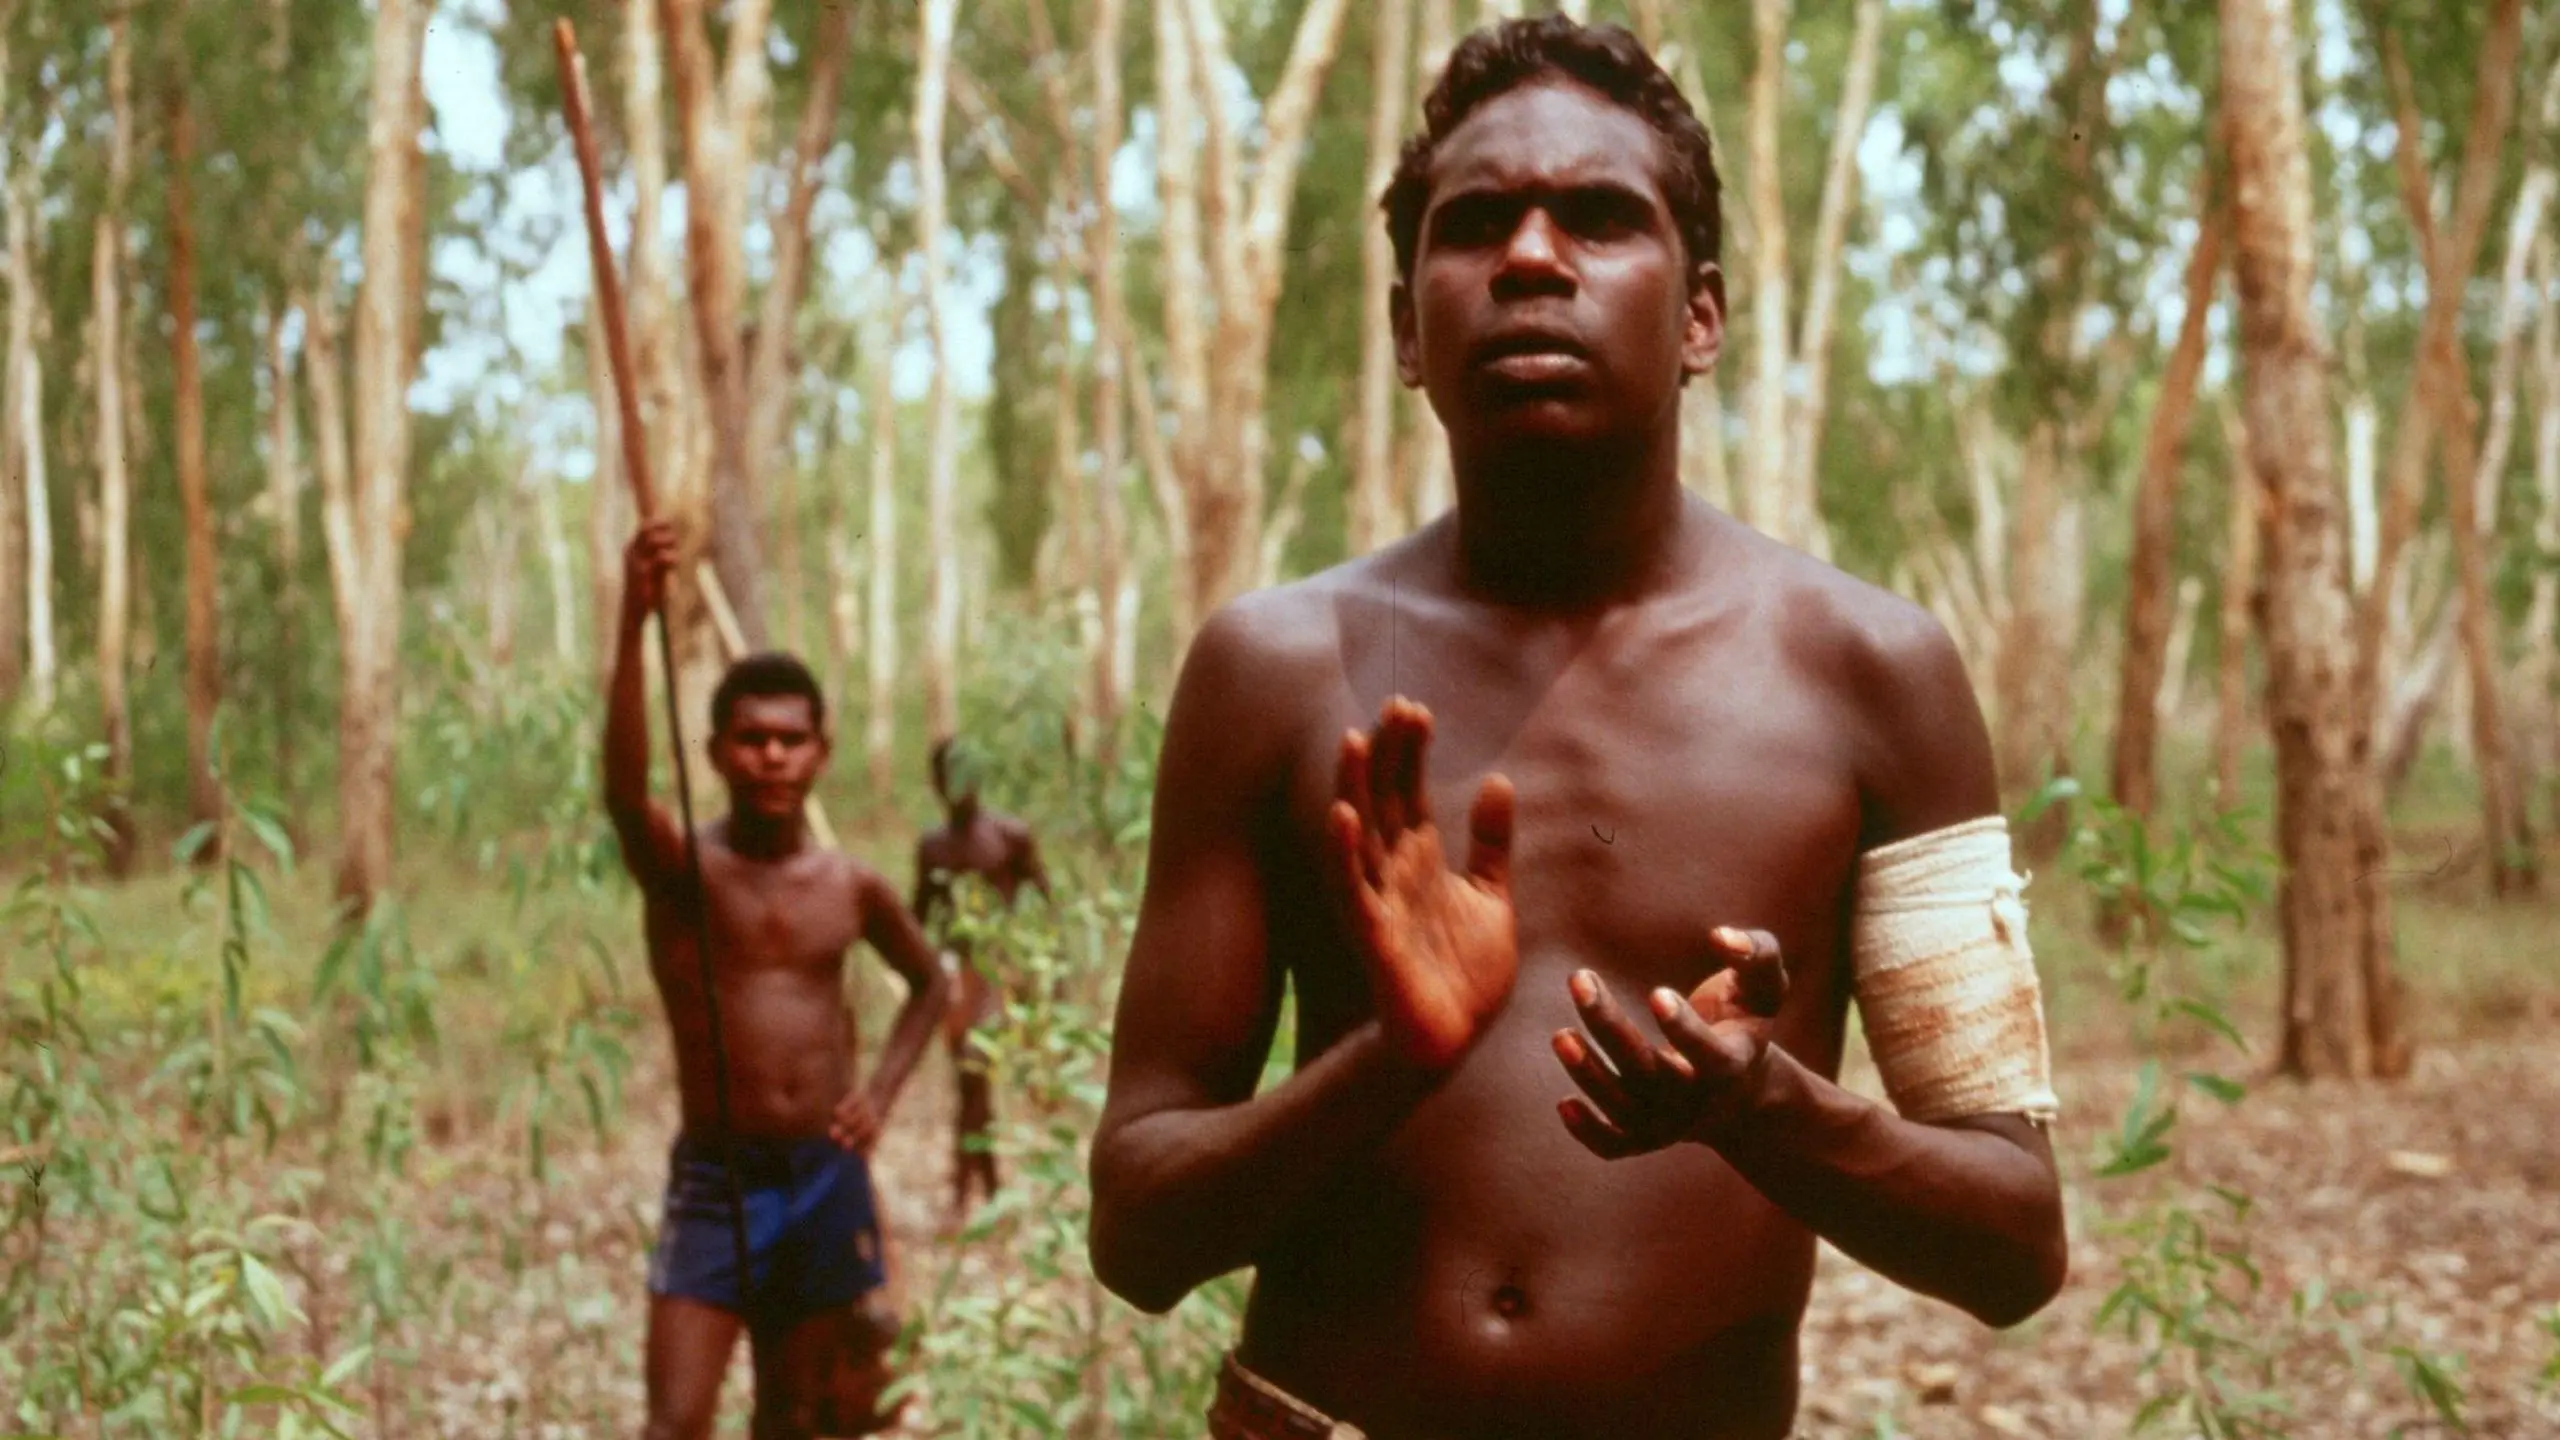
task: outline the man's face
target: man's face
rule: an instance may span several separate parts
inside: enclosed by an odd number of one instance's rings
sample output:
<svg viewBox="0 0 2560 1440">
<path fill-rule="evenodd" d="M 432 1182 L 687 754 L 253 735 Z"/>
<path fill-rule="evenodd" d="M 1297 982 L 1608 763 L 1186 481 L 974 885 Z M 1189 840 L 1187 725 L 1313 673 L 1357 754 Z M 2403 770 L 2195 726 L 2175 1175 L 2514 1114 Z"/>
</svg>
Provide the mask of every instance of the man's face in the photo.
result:
<svg viewBox="0 0 2560 1440">
<path fill-rule="evenodd" d="M 749 696 L 738 698 L 725 728 L 713 738 L 713 764 L 729 786 L 733 809 L 777 822 L 797 816 L 830 753 L 829 743 L 816 724 L 813 707 L 803 695 Z"/>
<path fill-rule="evenodd" d="M 1499 96 L 1473 112 L 1436 150 L 1411 280 L 1393 295 L 1398 362 L 1405 384 L 1422 386 L 1458 445 L 1474 448 L 1521 442 L 1585 442 L 1639 435 L 1666 420 L 1684 377 L 1712 367 L 1723 335 L 1720 307 L 1686 264 L 1683 245 L 1659 177 L 1664 159 L 1660 139 L 1641 118 L 1576 83 L 1537 81 Z"/>
</svg>

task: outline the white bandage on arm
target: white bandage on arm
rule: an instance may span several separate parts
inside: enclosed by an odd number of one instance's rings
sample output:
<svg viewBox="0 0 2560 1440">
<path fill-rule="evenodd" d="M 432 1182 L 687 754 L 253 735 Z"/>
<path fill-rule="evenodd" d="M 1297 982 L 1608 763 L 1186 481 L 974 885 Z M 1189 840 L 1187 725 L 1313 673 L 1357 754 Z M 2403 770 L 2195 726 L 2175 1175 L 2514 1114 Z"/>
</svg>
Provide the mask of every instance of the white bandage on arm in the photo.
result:
<svg viewBox="0 0 2560 1440">
<path fill-rule="evenodd" d="M 1985 1114 L 2021 1114 L 2048 1124 L 2057 1113 L 2041 994 L 2028 937 L 2023 878 L 2013 872 L 2007 821 L 1996 814 L 1879 847 L 1862 855 L 1852 925 L 1855 994 L 1869 1047 L 1889 1098 L 1903 1118 L 1925 1123 Z"/>
</svg>

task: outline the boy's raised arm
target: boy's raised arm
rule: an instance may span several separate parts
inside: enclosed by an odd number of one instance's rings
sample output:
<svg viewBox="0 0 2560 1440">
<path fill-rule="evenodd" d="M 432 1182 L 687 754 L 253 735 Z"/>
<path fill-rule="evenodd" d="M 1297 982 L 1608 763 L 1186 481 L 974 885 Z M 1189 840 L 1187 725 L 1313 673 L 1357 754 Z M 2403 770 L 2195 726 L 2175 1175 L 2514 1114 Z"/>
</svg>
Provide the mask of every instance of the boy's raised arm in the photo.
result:
<svg viewBox="0 0 2560 1440">
<path fill-rule="evenodd" d="M 671 895 L 684 871 L 684 840 L 673 820 L 649 797 L 650 746 L 643 639 L 649 617 L 657 610 L 676 551 L 672 524 L 654 520 L 638 530 L 626 551 L 624 581 L 603 741 L 603 799 L 617 833 L 626 867 L 643 890 L 654 895 Z"/>
</svg>

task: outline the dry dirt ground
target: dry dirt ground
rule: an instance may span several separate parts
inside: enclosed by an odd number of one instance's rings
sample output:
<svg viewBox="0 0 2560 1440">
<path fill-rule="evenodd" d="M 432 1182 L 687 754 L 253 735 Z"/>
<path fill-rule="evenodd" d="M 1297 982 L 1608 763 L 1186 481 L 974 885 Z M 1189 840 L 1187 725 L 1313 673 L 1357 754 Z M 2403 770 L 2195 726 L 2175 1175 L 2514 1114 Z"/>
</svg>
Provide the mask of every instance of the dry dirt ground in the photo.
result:
<svg viewBox="0 0 2560 1440">
<path fill-rule="evenodd" d="M 2394 1088 L 2260 1084 L 2234 1109 L 2194 1096 L 2170 1136 L 2175 1158 L 2138 1179 L 2094 1179 L 2095 1160 L 2132 1092 L 2131 1064 L 2105 1060 L 2059 1077 L 2067 1109 L 2054 1137 L 2067 1177 L 2075 1262 L 2068 1290 L 2047 1312 L 2011 1331 L 1995 1333 L 1953 1310 L 1902 1291 L 1826 1248 L 1804 1339 L 1803 1439 L 2124 1436 L 2136 1409 L 2183 1373 L 2176 1355 L 2150 1367 L 2147 1345 L 2093 1323 L 2134 1243 L 2119 1228 L 2167 1199 L 2211 1202 L 2209 1184 L 2248 1194 L 2254 1211 L 2238 1231 L 2263 1278 L 2222 1328 L 2277 1354 L 2290 1412 L 2279 1432 L 2306 1440 L 2454 1434 L 2413 1397 L 2389 1353 L 2394 1344 L 2456 1358 L 2472 1435 L 2560 1438 L 2560 1387 L 2538 1383 L 2560 1346 L 2542 1320 L 2560 1306 L 2560 1040 L 2512 1037 L 2430 1046 L 2410 1081 Z M 526 1242 L 532 1266 L 576 1265 L 549 1304 L 528 1286 L 514 1331 L 586 1374 L 582 1409 L 638 1415 L 637 1289 L 663 1165 L 645 1121 L 624 1131 L 633 1138 L 571 1160 L 567 1192 L 613 1200 L 554 1219 Z M 940 1056 L 929 1058 L 879 1157 L 884 1203 L 909 1278 L 937 1263 L 950 1089 Z M 448 1434 L 477 1433 L 507 1409 L 506 1382 L 459 1354 L 439 1379 Z M 2364 1355 L 2352 1360 L 2336 1326 L 2294 1317 L 2290 1299 L 2316 1283 L 2329 1293 L 2372 1297 L 2352 1318 Z M 2186 1437 L 2194 1428 L 2166 1422 L 2150 1433 Z"/>
</svg>

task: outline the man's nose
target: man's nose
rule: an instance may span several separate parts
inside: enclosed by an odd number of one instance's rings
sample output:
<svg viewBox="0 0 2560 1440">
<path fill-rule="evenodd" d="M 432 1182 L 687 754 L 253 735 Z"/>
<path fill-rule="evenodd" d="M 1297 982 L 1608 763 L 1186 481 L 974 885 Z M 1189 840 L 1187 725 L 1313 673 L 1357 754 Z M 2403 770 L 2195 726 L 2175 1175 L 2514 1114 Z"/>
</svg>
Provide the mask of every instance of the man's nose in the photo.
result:
<svg viewBox="0 0 2560 1440">
<path fill-rule="evenodd" d="M 1498 285 L 1542 289 L 1573 286 L 1573 276 L 1565 261 L 1561 235 L 1544 208 L 1531 208 L 1525 212 L 1509 238 L 1496 279 Z"/>
</svg>

